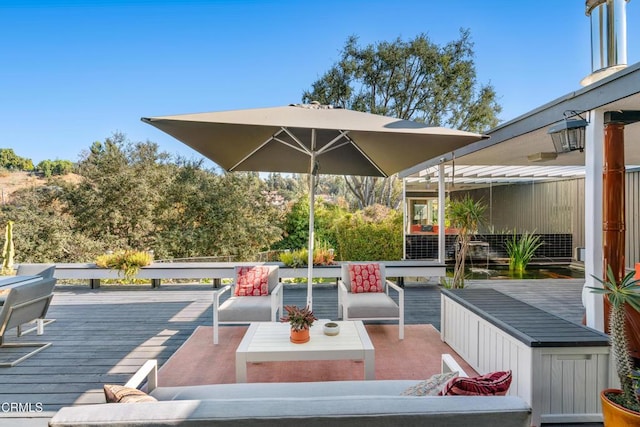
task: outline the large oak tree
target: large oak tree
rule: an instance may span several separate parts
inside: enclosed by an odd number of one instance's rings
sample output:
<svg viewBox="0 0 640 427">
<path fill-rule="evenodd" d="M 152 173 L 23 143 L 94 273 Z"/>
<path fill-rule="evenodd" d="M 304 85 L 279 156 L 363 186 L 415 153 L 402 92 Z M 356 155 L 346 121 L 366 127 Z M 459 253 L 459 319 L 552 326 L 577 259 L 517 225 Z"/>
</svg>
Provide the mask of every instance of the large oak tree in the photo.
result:
<svg viewBox="0 0 640 427">
<path fill-rule="evenodd" d="M 316 101 L 346 108 L 441 126 L 476 132 L 483 132 L 498 124 L 497 114 L 502 110 L 496 100 L 496 92 L 490 84 L 481 84 L 477 82 L 472 41 L 468 30 L 460 30 L 460 38 L 439 47 L 423 33 L 408 41 L 398 38 L 391 42 L 384 41 L 360 47 L 357 36 L 352 36 L 347 40 L 339 60 L 303 94 L 303 102 Z M 384 180 L 370 177 L 345 177 L 347 185 L 357 199 L 360 208 L 377 203 L 392 207 L 398 206 L 401 197 L 398 181 L 393 178 Z"/>
</svg>

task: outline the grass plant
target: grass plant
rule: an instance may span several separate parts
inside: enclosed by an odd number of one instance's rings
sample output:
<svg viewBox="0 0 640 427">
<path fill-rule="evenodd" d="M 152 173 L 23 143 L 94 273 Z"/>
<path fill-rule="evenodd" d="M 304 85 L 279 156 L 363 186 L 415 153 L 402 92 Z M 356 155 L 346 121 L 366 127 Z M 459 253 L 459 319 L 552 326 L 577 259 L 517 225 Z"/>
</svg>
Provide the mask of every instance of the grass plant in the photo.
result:
<svg viewBox="0 0 640 427">
<path fill-rule="evenodd" d="M 95 262 L 98 267 L 119 270 L 124 276 L 128 280 L 135 278 L 140 268 L 151 264 L 153 260 L 153 257 L 151 253 L 144 251 L 123 250 L 112 253 L 101 255 L 96 258 Z"/>
<path fill-rule="evenodd" d="M 509 264 L 509 270 L 521 274 L 522 274 L 533 257 L 537 249 L 544 244 L 539 235 L 527 232 L 524 232 L 519 238 L 514 229 L 514 232 L 511 239 L 506 241 L 506 249 L 510 259 Z"/>
</svg>

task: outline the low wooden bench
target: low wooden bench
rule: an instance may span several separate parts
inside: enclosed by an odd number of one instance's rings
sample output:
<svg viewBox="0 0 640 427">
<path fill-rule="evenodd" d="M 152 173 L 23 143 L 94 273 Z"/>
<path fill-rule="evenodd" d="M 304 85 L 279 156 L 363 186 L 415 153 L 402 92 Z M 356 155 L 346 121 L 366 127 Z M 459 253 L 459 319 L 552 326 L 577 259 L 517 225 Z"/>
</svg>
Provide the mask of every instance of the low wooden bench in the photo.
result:
<svg viewBox="0 0 640 427">
<path fill-rule="evenodd" d="M 513 379 L 509 394 L 520 396 L 532 406 L 532 424 L 574 422 L 602 422 L 599 392 L 609 386 L 609 337 L 601 332 L 576 324 L 492 289 L 442 290 L 441 321 L 441 337 L 449 345 L 480 374 L 498 370 L 513 370 Z"/>
</svg>

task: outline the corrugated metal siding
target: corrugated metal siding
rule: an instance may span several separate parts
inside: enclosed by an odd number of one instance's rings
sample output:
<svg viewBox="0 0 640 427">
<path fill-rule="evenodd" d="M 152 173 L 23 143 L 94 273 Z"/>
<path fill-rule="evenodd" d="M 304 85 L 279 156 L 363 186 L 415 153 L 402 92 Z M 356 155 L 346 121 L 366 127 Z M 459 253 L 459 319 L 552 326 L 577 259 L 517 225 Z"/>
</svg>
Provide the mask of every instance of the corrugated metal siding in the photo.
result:
<svg viewBox="0 0 640 427">
<path fill-rule="evenodd" d="M 487 232 L 497 233 L 508 230 L 527 231 L 541 233 L 572 233 L 574 247 L 584 247 L 585 243 L 584 193 L 585 189 L 585 179 L 573 179 L 551 182 L 494 186 L 468 192 L 475 200 L 482 198 L 488 205 L 487 217 L 489 221 Z M 635 263 L 640 261 L 640 171 L 633 171 L 626 174 L 626 244 L 625 263 L 628 268 L 633 268 Z"/>
<path fill-rule="evenodd" d="M 626 242 L 625 263 L 628 268 L 633 268 L 636 262 L 640 262 L 640 171 L 636 171 L 627 173 L 625 186 L 626 196 Z"/>
<path fill-rule="evenodd" d="M 487 217 L 489 221 L 490 229 L 485 231 L 496 233 L 515 229 L 519 232 L 529 231 L 543 234 L 560 233 L 573 233 L 574 246 L 584 246 L 584 180 L 578 179 L 572 180 L 514 185 L 503 185 L 471 191 L 470 194 L 475 198 L 482 198 L 488 205 Z"/>
</svg>

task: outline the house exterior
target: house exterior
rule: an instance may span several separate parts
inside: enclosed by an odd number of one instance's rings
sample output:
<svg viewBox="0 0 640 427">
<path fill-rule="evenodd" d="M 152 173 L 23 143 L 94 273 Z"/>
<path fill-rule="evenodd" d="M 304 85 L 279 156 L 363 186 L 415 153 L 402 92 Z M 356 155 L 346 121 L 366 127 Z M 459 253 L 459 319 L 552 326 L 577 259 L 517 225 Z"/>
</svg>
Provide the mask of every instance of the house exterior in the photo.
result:
<svg viewBox="0 0 640 427">
<path fill-rule="evenodd" d="M 584 253 L 585 287 L 598 285 L 593 277 L 603 277 L 604 239 L 605 229 L 603 201 L 612 191 L 603 191 L 603 172 L 605 165 L 605 141 L 611 143 L 609 120 L 614 113 L 640 111 L 640 62 L 613 73 L 578 90 L 560 97 L 489 131 L 490 138 L 425 162 L 402 172 L 400 176 L 406 179 L 406 193 L 409 199 L 425 189 L 428 184 L 432 196 L 438 195 L 438 205 L 444 204 L 444 191 L 454 196 L 461 191 L 472 191 L 485 196 L 490 191 L 491 213 L 495 228 L 522 226 L 532 230 L 562 229 L 572 235 L 573 258 L 580 258 Z M 624 174 L 624 222 L 622 226 L 625 237 L 624 265 L 629 269 L 640 260 L 640 180 L 638 169 L 640 162 L 640 122 L 622 123 L 614 142 L 621 146 L 626 170 Z M 580 112 L 590 120 L 585 130 L 586 140 L 584 150 L 556 154 L 549 128 L 563 121 L 568 112 Z M 604 330 L 602 301 L 585 289 L 583 300 L 587 313 L 587 324 L 599 330 Z M 493 180 L 490 185 L 486 176 L 482 176 L 480 169 L 462 176 L 453 171 L 449 178 L 445 177 L 447 166 L 462 172 L 463 166 L 491 168 Z M 542 166 L 547 170 L 542 175 L 526 174 L 526 168 L 533 165 Z M 583 171 L 571 177 L 562 177 L 563 169 L 578 168 Z M 475 178 L 476 188 L 464 188 L 463 179 Z M 524 201 L 520 196 L 537 192 L 540 197 Z M 426 178 L 431 170 L 438 170 L 437 176 Z M 521 182 L 507 179 L 516 175 L 521 178 Z M 453 182 L 453 186 L 446 183 L 446 179 Z M 506 220 L 507 213 L 514 215 Z M 524 174 L 517 174 L 519 167 Z"/>
</svg>

